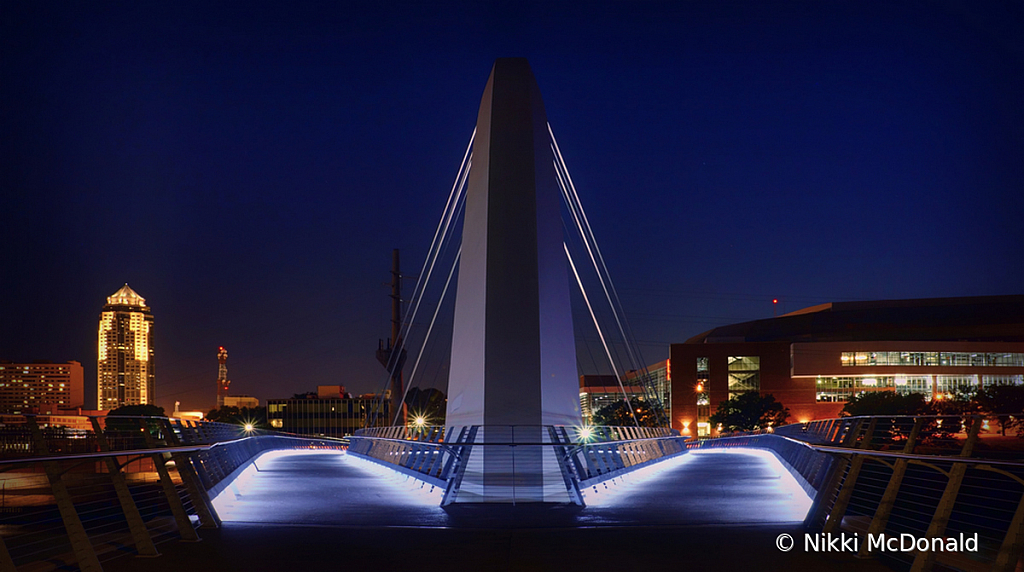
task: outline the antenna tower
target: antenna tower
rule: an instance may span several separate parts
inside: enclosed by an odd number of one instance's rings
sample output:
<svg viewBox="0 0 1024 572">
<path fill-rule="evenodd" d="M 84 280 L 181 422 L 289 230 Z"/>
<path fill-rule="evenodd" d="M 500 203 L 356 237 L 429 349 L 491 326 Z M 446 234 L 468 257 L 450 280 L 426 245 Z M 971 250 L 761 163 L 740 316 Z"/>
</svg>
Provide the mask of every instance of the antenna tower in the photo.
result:
<svg viewBox="0 0 1024 572">
<path fill-rule="evenodd" d="M 227 396 L 230 382 L 227 377 L 227 368 L 226 363 L 228 354 L 225 348 L 221 346 L 218 351 L 217 357 L 219 362 L 217 384 L 217 400 L 216 407 L 219 409 L 224 406 L 225 397 Z"/>
</svg>

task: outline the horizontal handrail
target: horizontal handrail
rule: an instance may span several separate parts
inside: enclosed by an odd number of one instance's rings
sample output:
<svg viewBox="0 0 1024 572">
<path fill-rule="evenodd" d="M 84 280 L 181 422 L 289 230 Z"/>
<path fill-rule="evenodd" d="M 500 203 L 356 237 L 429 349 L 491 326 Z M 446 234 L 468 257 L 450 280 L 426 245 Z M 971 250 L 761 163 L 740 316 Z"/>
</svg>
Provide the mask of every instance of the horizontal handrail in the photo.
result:
<svg viewBox="0 0 1024 572">
<path fill-rule="evenodd" d="M 296 436 L 290 435 L 253 435 L 236 439 L 206 444 L 173 446 L 124 450 L 114 450 L 72 454 L 25 457 L 10 459 L 0 459 L 0 466 L 4 465 L 27 464 L 54 461 L 97 459 L 112 457 L 187 452 L 206 451 L 216 448 L 263 437 L 272 437 L 280 439 L 290 439 L 302 441 L 329 441 L 329 439 Z"/>
<path fill-rule="evenodd" d="M 1017 467 L 1024 467 L 1024 461 L 1013 461 L 972 457 L 941 455 L 911 454 L 896 451 L 884 451 L 808 444 L 811 448 L 825 452 L 857 455 L 876 456 L 900 459 L 935 461 L 991 465 L 999 465 Z"/>
<path fill-rule="evenodd" d="M 181 452 L 192 452 L 211 449 L 215 444 L 204 445 L 169 447 L 165 447 L 149 449 L 141 449 L 102 451 L 87 453 L 27 457 L 0 460 L 0 465 L 29 464 L 47 462 L 73 460 L 100 459 L 108 457 L 113 457 Z"/>
<path fill-rule="evenodd" d="M 970 457 L 905 453 L 898 451 L 888 451 L 835 446 L 810 443 L 784 435 L 767 433 L 763 434 L 721 437 L 688 442 L 686 447 L 690 449 L 711 448 L 725 448 L 723 447 L 715 447 L 714 443 L 763 438 L 778 438 L 817 451 L 850 455 L 877 456 L 900 459 L 930 461 L 950 461 L 948 462 L 1018 467 L 1024 467 L 1024 460 L 1018 461 L 992 459 L 976 457 Z"/>
<path fill-rule="evenodd" d="M 680 436 L 665 436 L 601 441 L 573 442 L 569 441 L 563 442 L 460 442 L 449 442 L 445 441 L 437 442 L 391 438 L 368 436 L 353 436 L 349 439 L 366 439 L 379 441 L 394 442 L 405 444 L 439 447 L 492 446 L 542 446 L 565 447 L 579 447 L 609 445 L 634 442 L 661 440 L 679 440 Z"/>
</svg>

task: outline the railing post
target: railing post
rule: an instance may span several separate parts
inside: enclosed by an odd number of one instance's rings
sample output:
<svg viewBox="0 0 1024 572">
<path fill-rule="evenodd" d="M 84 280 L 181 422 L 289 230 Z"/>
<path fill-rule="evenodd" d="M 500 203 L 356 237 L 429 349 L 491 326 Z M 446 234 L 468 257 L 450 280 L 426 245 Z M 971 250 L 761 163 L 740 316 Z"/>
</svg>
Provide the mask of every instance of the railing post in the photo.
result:
<svg viewBox="0 0 1024 572">
<path fill-rule="evenodd" d="M 45 461 L 43 465 L 53 494 L 60 513 L 74 553 L 82 572 L 102 572 L 102 568 L 74 505 L 70 494 L 64 481 L 59 463 L 55 461 Z M 38 454 L 44 456 L 49 455 L 48 447 L 34 416 L 26 417 Z"/>
<path fill-rule="evenodd" d="M 854 455 L 850 463 L 846 477 L 841 483 L 841 487 L 823 529 L 826 534 L 837 532 L 840 526 L 841 522 L 853 493 L 859 473 L 864 461 L 864 455 Z M 859 429 L 863 422 L 858 423 L 850 442 L 855 448 L 870 448 L 870 444 L 877 422 L 877 418 L 872 417 L 867 428 L 859 447 L 856 440 Z"/>
<path fill-rule="evenodd" d="M 930 539 L 940 537 L 944 533 L 954 506 L 955 501 L 967 469 L 967 463 L 954 463 L 950 469 L 948 482 L 925 536 Z M 981 425 L 981 418 L 975 415 L 972 419 L 972 424 L 960 455 L 961 458 L 967 458 L 971 456 Z M 921 572 L 932 569 L 935 559 L 935 553 L 930 550 L 918 552 L 912 565 L 911 572 Z"/>
<path fill-rule="evenodd" d="M 188 542 L 197 542 L 201 540 L 194 528 L 189 517 L 182 504 L 181 499 L 166 467 L 166 460 L 163 453 L 153 453 L 151 457 L 159 477 L 163 489 L 182 540 Z M 147 447 L 155 448 L 154 440 L 147 427 L 144 420 L 140 420 L 140 425 Z"/>
<path fill-rule="evenodd" d="M 454 465 L 452 469 L 444 495 L 441 506 L 446 506 L 454 502 L 457 497 L 472 450 L 473 445 L 475 442 L 479 426 L 471 426 L 467 432 L 465 440 L 461 446 L 457 448 L 453 448 L 454 458 Z"/>
<path fill-rule="evenodd" d="M 0 570 L 7 571 L 15 571 L 16 568 L 4 541 L 1 535 L 0 538 Z"/>
<path fill-rule="evenodd" d="M 868 538 L 879 535 L 884 532 L 886 526 L 897 497 L 897 495 L 908 466 L 908 459 L 900 458 L 894 462 L 892 475 L 878 507 L 875 512 L 867 532 Z M 912 453 L 914 447 L 925 420 L 923 417 L 917 417 L 903 450 L 904 455 Z M 869 542 L 864 542 L 859 552 L 859 556 L 866 557 L 870 555 Z"/>
<path fill-rule="evenodd" d="M 155 557 L 160 555 L 155 546 L 128 488 L 120 466 L 114 456 L 105 457 L 109 475 L 124 514 L 136 548 L 137 555 L 141 557 Z M 93 417 L 90 420 L 101 452 L 110 452 L 109 444 L 97 418 Z"/>
<path fill-rule="evenodd" d="M 171 457 L 191 499 L 192 503 L 200 522 L 200 528 L 218 528 L 220 524 L 219 519 L 212 510 L 210 500 L 205 490 L 200 485 L 199 480 L 188 454 L 180 453 L 171 453 Z M 167 443 L 172 446 L 179 446 L 180 442 L 167 419 L 163 419 L 164 430 L 166 434 Z"/>
<path fill-rule="evenodd" d="M 559 464 L 560 469 L 566 489 L 571 501 L 578 506 L 585 506 L 579 487 L 579 476 L 575 475 L 570 465 L 571 461 L 566 450 L 566 446 L 554 446 L 553 449 Z M 550 438 L 553 443 L 566 443 L 571 446 L 571 441 L 563 429 L 560 435 L 557 427 L 549 427 L 548 429 Z"/>
<path fill-rule="evenodd" d="M 1024 495 L 1022 495 L 998 554 L 993 568 L 993 572 L 1010 572 L 1016 569 L 1016 565 L 1020 557 L 1022 548 L 1024 548 Z"/>
</svg>

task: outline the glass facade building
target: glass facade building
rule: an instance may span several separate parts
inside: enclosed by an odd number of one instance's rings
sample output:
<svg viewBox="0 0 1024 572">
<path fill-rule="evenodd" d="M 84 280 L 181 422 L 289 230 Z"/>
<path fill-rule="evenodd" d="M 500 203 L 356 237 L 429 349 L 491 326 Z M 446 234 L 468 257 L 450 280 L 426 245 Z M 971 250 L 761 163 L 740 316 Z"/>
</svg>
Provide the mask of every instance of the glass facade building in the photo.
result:
<svg viewBox="0 0 1024 572">
<path fill-rule="evenodd" d="M 1024 296 L 986 297 L 834 303 L 807 308 L 783 316 L 715 328 L 680 344 L 671 344 L 673 427 L 688 435 L 687 427 L 696 420 L 699 434 L 704 417 L 727 399 L 749 391 L 772 396 L 789 410 L 791 423 L 836 417 L 853 395 L 881 391 L 923 395 L 926 400 L 950 398 L 994 385 L 1024 385 Z"/>
</svg>

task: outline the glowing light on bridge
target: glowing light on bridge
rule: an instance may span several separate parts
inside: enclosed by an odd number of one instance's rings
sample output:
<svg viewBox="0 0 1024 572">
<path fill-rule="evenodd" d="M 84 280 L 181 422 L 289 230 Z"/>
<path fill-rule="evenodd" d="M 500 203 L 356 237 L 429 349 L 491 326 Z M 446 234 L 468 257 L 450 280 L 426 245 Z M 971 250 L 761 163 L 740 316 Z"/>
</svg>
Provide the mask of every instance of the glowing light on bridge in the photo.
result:
<svg viewBox="0 0 1024 572">
<path fill-rule="evenodd" d="M 262 454 L 234 477 L 219 487 L 211 502 L 219 518 L 225 522 L 304 522 L 323 523 L 351 511 L 365 511 L 367 506 L 387 505 L 388 510 L 410 511 L 429 516 L 428 520 L 437 520 L 437 514 L 444 515 L 439 506 L 444 491 L 424 482 L 375 463 L 336 450 L 322 449 L 306 449 L 269 451 Z M 338 494 L 337 485 L 343 485 L 344 494 Z"/>
<path fill-rule="evenodd" d="M 582 492 L 587 507 L 621 507 L 628 506 L 630 497 L 645 493 L 645 485 L 656 480 L 666 472 L 675 470 L 692 460 L 692 453 L 687 453 L 624 474 L 590 487 Z"/>
<path fill-rule="evenodd" d="M 443 489 L 377 463 L 354 456 L 348 456 L 348 460 L 363 470 L 372 473 L 382 481 L 394 488 L 397 503 L 405 503 L 424 506 L 439 507 L 444 494 Z"/>
<path fill-rule="evenodd" d="M 577 428 L 578 440 L 585 443 L 589 443 L 593 439 L 594 435 L 593 431 L 593 427 L 589 426 L 584 426 Z"/>
<path fill-rule="evenodd" d="M 758 449 L 734 448 L 696 450 L 634 471 L 589 488 L 583 492 L 587 508 L 600 508 L 633 510 L 654 498 L 658 499 L 658 510 L 672 510 L 674 503 L 683 512 L 694 503 L 707 502 L 708 492 L 712 490 L 716 500 L 710 505 L 693 509 L 695 514 L 702 514 L 712 522 L 724 523 L 763 522 L 799 522 L 804 520 L 813 502 L 801 485 L 780 460 L 770 451 Z M 732 467 L 742 466 L 749 473 L 745 478 L 735 474 L 720 474 L 710 485 L 706 478 L 708 467 L 715 466 L 717 471 L 731 462 L 709 464 L 710 456 L 721 457 L 732 456 Z"/>
</svg>

